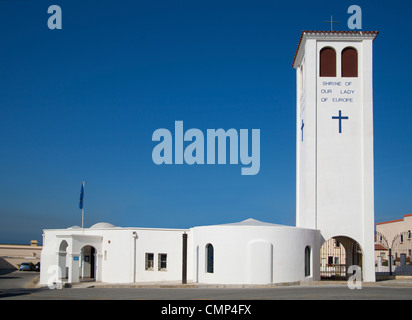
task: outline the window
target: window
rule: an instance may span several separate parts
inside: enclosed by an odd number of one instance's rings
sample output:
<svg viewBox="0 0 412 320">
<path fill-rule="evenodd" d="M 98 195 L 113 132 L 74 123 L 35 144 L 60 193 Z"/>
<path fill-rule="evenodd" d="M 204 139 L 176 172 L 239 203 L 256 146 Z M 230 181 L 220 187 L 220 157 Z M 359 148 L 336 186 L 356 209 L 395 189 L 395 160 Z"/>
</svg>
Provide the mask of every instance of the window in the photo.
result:
<svg viewBox="0 0 412 320">
<path fill-rule="evenodd" d="M 408 238 L 406 239 L 410 240 L 411 238 L 411 232 L 412 231 L 408 230 Z"/>
<path fill-rule="evenodd" d="M 329 47 L 324 47 L 320 52 L 320 77 L 336 77 L 336 52 L 333 48 Z"/>
<path fill-rule="evenodd" d="M 209 244 L 206 245 L 206 272 L 209 273 L 213 273 L 214 271 L 214 250 L 213 245 L 209 243 Z"/>
<path fill-rule="evenodd" d="M 158 254 L 158 270 L 161 271 L 166 271 L 167 269 L 167 254 Z"/>
<path fill-rule="evenodd" d="M 358 77 L 358 54 L 356 49 L 351 47 L 350 47 L 343 49 L 341 56 L 342 73 L 342 77 Z"/>
<path fill-rule="evenodd" d="M 154 262 L 154 254 L 152 253 L 146 253 L 145 256 L 145 270 L 149 270 L 151 271 L 153 270 Z"/>
<path fill-rule="evenodd" d="M 305 277 L 311 276 L 309 275 L 311 274 L 310 263 L 311 258 L 310 255 L 311 254 L 310 251 L 311 251 L 309 246 L 306 246 L 305 251 Z"/>
</svg>

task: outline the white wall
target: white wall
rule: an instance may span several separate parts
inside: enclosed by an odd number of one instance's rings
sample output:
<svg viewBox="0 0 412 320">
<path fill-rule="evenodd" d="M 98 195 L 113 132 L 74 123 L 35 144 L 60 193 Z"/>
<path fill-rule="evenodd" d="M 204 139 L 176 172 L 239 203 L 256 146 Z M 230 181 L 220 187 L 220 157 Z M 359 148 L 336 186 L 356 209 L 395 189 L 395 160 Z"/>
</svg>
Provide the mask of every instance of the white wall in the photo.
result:
<svg viewBox="0 0 412 320">
<path fill-rule="evenodd" d="M 79 281 L 81 256 L 78 262 L 73 260 L 73 256 L 79 256 L 81 248 L 86 245 L 92 245 L 96 250 L 96 273 L 98 281 L 110 283 L 154 282 L 163 281 L 178 281 L 182 279 L 182 236 L 185 231 L 188 235 L 187 280 L 202 283 L 229 284 L 260 284 L 286 282 L 305 280 L 304 269 L 305 246 L 310 246 L 312 250 L 312 273 L 309 279 L 319 279 L 319 252 L 320 238 L 319 231 L 285 226 L 220 226 L 195 227 L 189 230 L 129 228 L 69 230 L 45 230 L 45 245 L 42 253 L 41 284 L 48 284 L 48 267 L 59 264 L 57 252 L 61 241 L 66 240 L 69 244 L 67 250 L 67 264 L 70 269 L 69 281 L 75 282 Z M 214 248 L 214 273 L 206 273 L 206 246 L 210 242 Z M 145 253 L 154 253 L 154 270 L 145 270 Z M 167 254 L 167 270 L 158 270 L 158 253 Z"/>
<path fill-rule="evenodd" d="M 133 250 L 133 243 L 134 239 L 131 230 L 118 229 L 120 230 L 105 230 L 100 232 L 103 236 L 102 243 L 101 259 L 102 265 L 102 276 L 101 281 L 111 283 L 128 283 L 132 282 L 133 276 L 132 268 L 131 267 L 133 262 L 132 258 Z"/>
<path fill-rule="evenodd" d="M 129 228 L 113 228 L 111 229 L 74 229 L 44 230 L 44 244 L 41 257 L 42 266 L 40 284 L 47 284 L 51 274 L 47 271 L 54 272 L 53 266 L 59 266 L 59 257 L 58 252 L 60 244 L 63 240 L 68 242 L 66 261 L 71 277 L 69 281 L 78 282 L 81 275 L 80 267 L 82 260 L 80 253 L 83 246 L 90 245 L 96 249 L 95 263 L 96 267 L 96 280 L 111 283 L 126 283 L 152 281 L 182 280 L 182 236 L 185 231 L 188 235 L 188 281 L 192 280 L 192 251 L 190 230 Z M 158 253 L 167 254 L 167 270 L 158 271 Z M 154 267 L 152 271 L 145 270 L 145 256 L 147 252 L 154 254 Z M 75 261 L 73 257 L 80 257 Z"/>
<path fill-rule="evenodd" d="M 340 77 L 341 61 L 341 51 L 348 46 L 355 47 L 361 56 L 361 43 L 346 41 L 318 41 L 317 53 L 324 47 L 332 47 L 336 50 L 337 62 L 337 77 L 317 77 L 317 120 L 317 228 L 321 230 L 326 240 L 333 236 L 344 235 L 352 238 L 359 242 L 362 242 L 363 226 L 361 220 L 364 214 L 362 205 L 363 195 L 363 154 L 362 150 L 363 142 L 362 133 L 363 113 L 361 78 L 344 78 Z M 348 115 L 349 119 L 341 121 L 342 133 L 339 133 L 339 120 L 330 118 L 338 115 L 340 109 L 343 117 Z M 353 102 L 336 103 L 331 100 L 341 98 L 352 98 Z M 341 94 L 341 90 L 353 90 L 354 94 Z M 340 83 L 340 86 L 332 85 L 322 85 L 326 82 Z M 321 94 L 321 90 L 330 90 L 333 92 Z M 321 99 L 328 99 L 325 103 Z M 319 68 L 316 73 L 319 75 Z"/>
<path fill-rule="evenodd" d="M 136 250 L 136 282 L 149 281 L 174 281 L 182 279 L 182 236 L 185 231 L 188 235 L 188 276 L 187 274 L 188 281 L 192 279 L 192 268 L 191 264 L 192 260 L 191 235 L 190 230 L 158 229 L 138 229 L 137 231 Z M 167 254 L 167 271 L 158 271 L 158 256 L 160 253 Z M 145 270 L 145 253 L 154 253 L 154 266 L 152 271 Z"/>
<path fill-rule="evenodd" d="M 221 226 L 194 227 L 193 232 L 194 243 L 193 247 L 194 263 L 194 280 L 200 283 L 227 284 L 248 284 L 252 283 L 259 284 L 289 282 L 305 280 L 304 269 L 304 256 L 305 248 L 308 244 L 312 249 L 312 274 L 310 278 L 319 279 L 319 252 L 320 236 L 318 230 L 302 229 L 293 227 L 281 226 Z M 214 273 L 206 273 L 206 246 L 210 242 L 214 248 Z"/>
<path fill-rule="evenodd" d="M 316 229 L 316 171 L 317 167 L 316 160 L 316 126 L 317 122 L 316 115 L 316 70 L 317 66 L 316 59 L 316 40 L 312 39 L 308 39 L 305 43 L 304 56 L 302 60 L 303 74 L 300 74 L 299 67 L 297 70 L 297 77 L 300 83 L 297 89 L 297 118 L 296 149 L 297 147 L 296 182 L 297 187 L 296 194 L 296 225 L 300 227 Z M 303 142 L 301 137 L 302 133 L 301 128 L 302 119 L 304 121 L 303 138 Z M 301 81 L 300 77 L 303 77 L 303 81 Z"/>
</svg>

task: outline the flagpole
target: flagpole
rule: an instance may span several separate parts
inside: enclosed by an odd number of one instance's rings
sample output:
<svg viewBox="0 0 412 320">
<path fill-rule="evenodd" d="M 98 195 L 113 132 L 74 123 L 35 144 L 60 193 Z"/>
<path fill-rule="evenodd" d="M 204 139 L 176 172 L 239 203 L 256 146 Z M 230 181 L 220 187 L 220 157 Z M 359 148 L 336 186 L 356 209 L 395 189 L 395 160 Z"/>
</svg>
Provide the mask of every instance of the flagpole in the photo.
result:
<svg viewBox="0 0 412 320">
<path fill-rule="evenodd" d="M 84 230 L 84 208 L 82 208 L 82 230 Z"/>
</svg>

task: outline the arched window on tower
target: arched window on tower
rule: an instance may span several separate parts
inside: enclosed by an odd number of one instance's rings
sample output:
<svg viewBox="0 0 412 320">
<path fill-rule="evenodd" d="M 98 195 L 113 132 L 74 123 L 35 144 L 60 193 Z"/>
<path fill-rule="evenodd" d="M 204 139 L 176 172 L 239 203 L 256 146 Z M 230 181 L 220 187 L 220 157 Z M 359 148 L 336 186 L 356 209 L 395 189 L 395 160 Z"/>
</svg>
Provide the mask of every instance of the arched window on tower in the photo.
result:
<svg viewBox="0 0 412 320">
<path fill-rule="evenodd" d="M 348 47 L 342 50 L 341 58 L 342 72 L 342 77 L 358 77 L 358 54 L 356 49 L 352 47 Z"/>
<path fill-rule="evenodd" d="M 209 243 L 209 244 L 206 245 L 206 272 L 209 273 L 213 273 L 214 271 L 214 250 L 213 245 Z"/>
<path fill-rule="evenodd" d="M 329 47 L 324 47 L 320 52 L 320 77 L 336 77 L 336 52 L 333 48 Z"/>
</svg>

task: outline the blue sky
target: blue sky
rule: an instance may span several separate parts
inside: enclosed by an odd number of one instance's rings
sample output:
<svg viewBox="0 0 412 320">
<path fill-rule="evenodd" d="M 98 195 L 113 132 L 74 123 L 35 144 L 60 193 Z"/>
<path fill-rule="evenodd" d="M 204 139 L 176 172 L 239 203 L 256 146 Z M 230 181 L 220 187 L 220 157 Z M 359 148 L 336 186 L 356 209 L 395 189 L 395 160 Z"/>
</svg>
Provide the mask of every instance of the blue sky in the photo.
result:
<svg viewBox="0 0 412 320">
<path fill-rule="evenodd" d="M 412 173 L 411 110 L 410 20 L 411 4 L 405 1 L 334 1 L 149 1 L 79 0 L 61 1 L 20 1 L 2 0 L 0 4 L 0 160 L 0 243 L 27 243 L 32 239 L 42 240 L 42 229 L 81 225 L 81 212 L 78 207 L 81 182 L 85 180 L 85 227 L 103 221 L 123 226 L 187 228 L 192 226 L 233 222 L 252 217 L 261 221 L 295 225 L 295 70 L 290 66 L 302 30 L 329 30 L 324 22 L 332 16 L 338 21 L 335 30 L 347 30 L 347 8 L 354 3 L 362 8 L 363 30 L 379 30 L 380 34 L 374 43 L 375 211 L 375 222 L 397 219 L 411 212 Z M 241 176 L 241 165 L 155 165 L 152 160 L 152 133 L 159 128 L 173 130 L 175 120 L 184 120 L 184 129 L 197 128 L 205 132 L 210 128 L 261 129 L 260 149 L 261 165 L 259 175 Z M 47 8 L 54 3 L 62 7 L 63 29 L 49 30 Z"/>
</svg>

